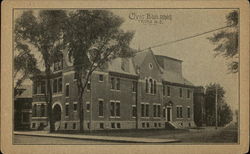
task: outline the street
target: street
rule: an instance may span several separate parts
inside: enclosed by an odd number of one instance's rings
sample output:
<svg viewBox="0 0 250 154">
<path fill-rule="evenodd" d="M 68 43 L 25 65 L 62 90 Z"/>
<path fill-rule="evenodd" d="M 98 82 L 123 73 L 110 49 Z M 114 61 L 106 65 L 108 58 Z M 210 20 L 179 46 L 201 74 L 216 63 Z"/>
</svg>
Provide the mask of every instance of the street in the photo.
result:
<svg viewBox="0 0 250 154">
<path fill-rule="evenodd" d="M 237 127 L 233 123 L 223 128 L 221 127 L 217 129 L 213 127 L 207 127 L 203 129 L 178 130 L 139 130 L 131 132 L 129 130 L 117 132 L 109 132 L 104 133 L 100 132 L 92 134 L 90 134 L 94 136 L 125 137 L 138 137 L 150 139 L 177 139 L 182 142 L 176 143 L 158 143 L 161 144 L 211 144 L 216 143 L 228 144 L 237 143 Z M 69 144 L 73 145 L 74 144 L 145 144 L 145 143 L 130 143 L 111 141 L 105 141 L 82 139 L 67 138 L 47 137 L 30 136 L 20 135 L 14 135 L 14 144 Z M 146 143 L 151 145 L 153 143 Z M 82 134 L 77 134 L 80 135 Z"/>
</svg>

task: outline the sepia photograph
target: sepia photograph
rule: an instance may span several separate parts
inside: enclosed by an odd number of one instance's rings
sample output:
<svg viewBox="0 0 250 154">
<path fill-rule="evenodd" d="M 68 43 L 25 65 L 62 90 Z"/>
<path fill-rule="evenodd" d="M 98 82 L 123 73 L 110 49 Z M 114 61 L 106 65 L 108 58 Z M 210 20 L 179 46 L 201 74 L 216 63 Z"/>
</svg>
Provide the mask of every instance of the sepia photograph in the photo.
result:
<svg viewBox="0 0 250 154">
<path fill-rule="evenodd" d="M 131 144 L 136 143 L 169 144 L 194 144 L 207 143 L 214 144 L 238 144 L 239 83 L 238 79 L 239 51 L 238 45 L 239 27 L 239 9 L 55 9 L 14 9 L 14 27 L 13 31 L 14 39 L 14 131 L 13 144 Z"/>
<path fill-rule="evenodd" d="M 1 40 L 1 152 L 5 153 L 36 154 L 45 153 L 49 154 L 60 153 L 132 154 L 189 153 L 217 154 L 222 153 L 247 153 L 249 144 L 249 4 L 244 2 L 229 1 L 225 2 L 209 1 L 203 3 L 196 1 L 182 2 L 176 1 L 136 1 L 132 2 L 124 1 L 70 1 L 20 1 L 11 0 L 2 3 Z"/>
</svg>

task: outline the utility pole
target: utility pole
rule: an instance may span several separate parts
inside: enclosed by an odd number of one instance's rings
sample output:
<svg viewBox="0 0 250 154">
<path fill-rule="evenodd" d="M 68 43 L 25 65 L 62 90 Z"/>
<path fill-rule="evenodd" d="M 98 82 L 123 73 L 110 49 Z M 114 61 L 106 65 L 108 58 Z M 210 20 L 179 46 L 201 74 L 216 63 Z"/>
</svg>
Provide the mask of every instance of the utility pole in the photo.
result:
<svg viewBox="0 0 250 154">
<path fill-rule="evenodd" d="M 215 97 L 215 130 L 216 128 L 217 130 L 218 124 L 217 117 L 218 119 L 217 110 L 218 97 L 217 94 L 218 96 L 217 90 L 217 84 L 215 87 L 215 94 L 216 92 Z"/>
</svg>

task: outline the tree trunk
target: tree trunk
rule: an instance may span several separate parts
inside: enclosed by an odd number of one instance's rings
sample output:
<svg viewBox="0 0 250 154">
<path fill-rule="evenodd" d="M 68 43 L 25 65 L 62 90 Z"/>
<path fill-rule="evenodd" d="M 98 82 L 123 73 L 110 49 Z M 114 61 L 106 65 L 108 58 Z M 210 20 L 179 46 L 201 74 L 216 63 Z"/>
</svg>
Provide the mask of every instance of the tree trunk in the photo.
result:
<svg viewBox="0 0 250 154">
<path fill-rule="evenodd" d="M 79 100 L 78 98 L 79 102 L 78 100 L 79 106 L 79 113 L 80 127 L 79 131 L 82 132 L 84 132 L 83 126 L 84 118 L 83 101 L 83 91 L 80 87 L 79 90 L 80 88 L 79 96 Z"/>
<path fill-rule="evenodd" d="M 47 89 L 47 102 L 48 118 L 50 126 L 50 132 L 54 132 L 55 130 L 54 120 L 53 118 L 52 103 L 52 92 L 51 88 L 50 75 L 50 71 L 49 69 L 51 68 L 46 68 L 46 73 Z"/>
</svg>

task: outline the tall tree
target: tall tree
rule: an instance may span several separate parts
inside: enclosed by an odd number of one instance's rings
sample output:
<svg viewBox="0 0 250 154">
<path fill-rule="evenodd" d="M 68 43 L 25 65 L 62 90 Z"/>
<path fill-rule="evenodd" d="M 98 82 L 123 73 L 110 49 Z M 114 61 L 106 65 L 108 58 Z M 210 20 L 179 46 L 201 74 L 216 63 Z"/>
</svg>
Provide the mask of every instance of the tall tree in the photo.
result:
<svg viewBox="0 0 250 154">
<path fill-rule="evenodd" d="M 15 48 L 14 61 L 14 96 L 16 96 L 19 94 L 18 90 L 24 81 L 24 80 L 28 79 L 32 76 L 40 73 L 40 69 L 39 71 L 37 64 L 37 61 L 33 54 L 31 52 L 29 48 L 26 44 L 23 44 L 17 40 L 14 43 Z"/>
<path fill-rule="evenodd" d="M 206 124 L 211 126 L 215 125 L 215 113 L 216 115 L 215 109 L 216 89 L 217 87 L 217 97 L 218 101 L 217 104 L 218 112 L 217 110 L 218 116 L 218 124 L 219 126 L 223 126 L 228 123 L 232 120 L 232 112 L 229 106 L 225 101 L 224 99 L 225 91 L 223 87 L 219 84 L 214 83 L 210 83 L 210 84 L 206 86 L 206 90 L 205 99 L 206 103 L 205 104 L 206 120 Z"/>
<path fill-rule="evenodd" d="M 228 65 L 228 70 L 233 73 L 237 73 L 239 68 L 239 64 L 238 60 L 239 52 L 238 45 L 239 47 L 239 30 L 238 26 L 239 18 L 238 11 L 235 10 L 235 11 L 230 12 L 226 17 L 228 28 L 225 30 L 221 30 L 220 32 L 216 33 L 211 37 L 207 38 L 214 44 L 218 46 L 214 49 L 215 53 L 215 56 L 220 55 L 224 56 L 225 58 L 230 59 L 230 63 Z"/>
<path fill-rule="evenodd" d="M 117 57 L 127 57 L 132 56 L 134 52 L 130 49 L 129 44 L 133 36 L 133 32 L 124 32 L 120 27 L 123 22 L 122 18 L 115 15 L 111 12 L 106 10 L 76 10 L 69 13 L 69 18 L 66 23 L 64 39 L 68 49 L 68 53 L 69 57 L 73 59 L 73 65 L 77 76 L 78 98 L 79 108 L 80 130 L 82 133 L 83 129 L 84 114 L 83 105 L 83 95 L 87 84 L 90 78 L 93 71 L 97 69 L 102 69 L 104 64 L 113 59 Z"/>
<path fill-rule="evenodd" d="M 41 54 L 45 69 L 47 87 L 46 96 L 47 105 L 48 109 L 48 115 L 50 127 L 50 132 L 54 132 L 54 124 L 52 114 L 52 94 L 50 78 L 51 74 L 51 67 L 53 63 L 60 51 L 63 47 L 62 38 L 62 23 L 65 21 L 66 15 L 65 11 L 61 10 L 41 10 L 35 14 L 31 11 L 27 11 L 23 12 L 21 16 L 16 19 L 15 24 L 15 36 L 16 40 L 20 40 L 25 44 L 27 48 L 31 45 Z"/>
</svg>

